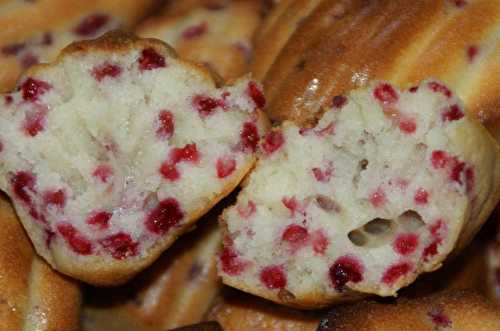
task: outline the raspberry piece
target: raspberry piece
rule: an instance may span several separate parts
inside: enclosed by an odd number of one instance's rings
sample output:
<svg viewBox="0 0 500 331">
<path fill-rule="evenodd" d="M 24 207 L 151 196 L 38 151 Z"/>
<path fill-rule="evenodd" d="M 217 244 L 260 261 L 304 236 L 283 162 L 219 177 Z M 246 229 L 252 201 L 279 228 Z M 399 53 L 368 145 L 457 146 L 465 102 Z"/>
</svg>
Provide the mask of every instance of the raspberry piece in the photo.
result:
<svg viewBox="0 0 500 331">
<path fill-rule="evenodd" d="M 280 266 L 266 266 L 260 273 L 260 279 L 263 284 L 269 289 L 281 289 L 285 287 L 287 283 L 287 279 L 282 267 Z"/>
<path fill-rule="evenodd" d="M 100 82 L 106 77 L 116 78 L 117 77 L 122 73 L 122 69 L 120 66 L 113 64 L 108 63 L 104 63 L 92 69 L 92 76 L 99 82 Z"/>
<path fill-rule="evenodd" d="M 50 230 L 46 229 L 44 230 L 45 236 L 45 244 L 47 248 L 48 249 L 49 249 L 52 242 L 56 234 L 56 233 Z"/>
<path fill-rule="evenodd" d="M 402 262 L 397 264 L 393 265 L 386 270 L 382 278 L 382 282 L 391 285 L 412 270 L 412 265 L 408 262 Z"/>
<path fill-rule="evenodd" d="M 415 234 L 402 234 L 397 237 L 393 244 L 393 247 L 396 252 L 402 255 L 408 255 L 414 252 L 418 246 L 419 240 L 418 236 Z"/>
<path fill-rule="evenodd" d="M 13 97 L 11 95 L 8 95 L 4 96 L 4 101 L 6 106 L 10 105 L 10 103 L 11 105 L 13 101 Z"/>
<path fill-rule="evenodd" d="M 319 231 L 315 231 L 312 235 L 312 241 L 313 249 L 316 254 L 323 255 L 327 248 L 329 244 L 329 240 L 325 234 L 322 230 L 317 230 Z"/>
<path fill-rule="evenodd" d="M 401 118 L 399 121 L 399 129 L 403 132 L 407 134 L 411 134 L 415 132 L 417 127 L 416 121 L 414 119 L 406 118 Z"/>
<path fill-rule="evenodd" d="M 257 148 L 257 145 L 259 141 L 259 136 L 257 128 L 255 124 L 251 122 L 245 122 L 243 126 L 243 128 L 240 133 L 240 137 L 242 142 L 243 150 L 245 152 L 255 152 Z"/>
<path fill-rule="evenodd" d="M 101 182 L 106 183 L 107 183 L 110 178 L 113 174 L 113 169 L 108 165 L 100 165 L 93 171 L 92 176 L 99 179 Z"/>
<path fill-rule="evenodd" d="M 457 6 L 459 8 L 460 8 L 464 7 L 467 3 L 467 1 L 465 0 L 452 0 L 456 7 Z"/>
<path fill-rule="evenodd" d="M 170 155 L 170 159 L 176 164 L 183 161 L 186 162 L 190 162 L 194 163 L 198 162 L 200 157 L 196 144 L 192 143 L 194 144 L 188 144 L 186 145 L 182 148 L 175 148 L 171 151 Z"/>
<path fill-rule="evenodd" d="M 347 97 L 343 95 L 338 95 L 332 98 L 332 108 L 339 109 L 340 109 L 346 105 L 348 101 Z"/>
<path fill-rule="evenodd" d="M 448 98 L 450 98 L 452 96 L 452 92 L 445 86 L 437 82 L 430 82 L 429 81 L 428 86 L 432 91 L 436 92 L 441 93 L 447 97 Z"/>
<path fill-rule="evenodd" d="M 398 101 L 399 97 L 397 93 L 393 87 L 390 84 L 384 83 L 376 87 L 373 93 L 374 97 L 379 101 L 384 104 L 392 104 Z"/>
<path fill-rule="evenodd" d="M 110 20 L 110 16 L 103 14 L 91 14 L 83 19 L 73 30 L 74 33 L 80 36 L 91 36 L 95 34 L 99 30 L 105 26 Z"/>
<path fill-rule="evenodd" d="M 164 178 L 170 181 L 175 181 L 179 179 L 180 178 L 180 174 L 176 167 L 177 166 L 169 161 L 165 161 L 160 168 L 160 172 Z"/>
<path fill-rule="evenodd" d="M 252 201 L 248 201 L 248 203 L 246 207 L 244 206 L 238 205 L 237 209 L 238 213 L 242 218 L 247 219 L 255 213 L 256 209 L 255 203 Z"/>
<path fill-rule="evenodd" d="M 235 159 L 227 156 L 218 159 L 216 162 L 217 177 L 221 179 L 227 177 L 233 173 L 236 168 L 236 163 Z"/>
<path fill-rule="evenodd" d="M 260 109 L 264 108 L 266 104 L 266 100 L 264 95 L 262 91 L 258 85 L 254 82 L 249 82 L 248 84 L 247 93 L 253 101 L 254 102 L 256 107 Z"/>
<path fill-rule="evenodd" d="M 469 61 L 472 62 L 473 62 L 476 57 L 477 56 L 479 52 L 479 48 L 477 46 L 473 45 L 472 45 L 467 48 L 467 56 Z"/>
<path fill-rule="evenodd" d="M 21 86 L 23 100 L 30 102 L 34 102 L 38 100 L 40 96 L 44 94 L 52 88 L 52 87 L 49 83 L 39 80 L 32 78 L 27 78 Z"/>
<path fill-rule="evenodd" d="M 51 33 L 49 32 L 45 32 L 42 37 L 42 39 L 40 43 L 40 45 L 47 46 L 49 46 L 53 44 L 53 37 Z"/>
<path fill-rule="evenodd" d="M 303 208 L 299 205 L 299 203 L 295 197 L 284 197 L 282 200 L 283 205 L 292 212 L 292 217 L 295 216 L 296 211 L 297 212 L 301 214 L 305 213 L 304 212 Z"/>
<path fill-rule="evenodd" d="M 159 114 L 158 119 L 158 127 L 156 131 L 156 134 L 158 138 L 163 139 L 168 139 L 173 135 L 175 127 L 173 114 L 169 111 L 165 110 L 161 110 Z"/>
<path fill-rule="evenodd" d="M 357 283 L 363 280 L 363 267 L 360 262 L 356 259 L 347 255 L 342 257 L 338 258 L 330 268 L 329 271 L 329 276 L 332 284 L 334 288 L 338 291 L 343 291 L 345 284 L 349 282 Z"/>
<path fill-rule="evenodd" d="M 32 200 L 31 199 L 30 193 L 36 193 L 35 187 L 36 183 L 36 178 L 32 173 L 25 171 L 18 171 L 10 180 L 11 188 L 17 198 L 22 201 L 28 205 L 31 205 Z"/>
<path fill-rule="evenodd" d="M 281 131 L 272 131 L 268 133 L 267 133 L 262 144 L 262 148 L 265 154 L 269 155 L 281 148 L 284 143 L 284 139 L 283 135 Z"/>
<path fill-rule="evenodd" d="M 57 226 L 57 230 L 63 237 L 70 246 L 74 252 L 83 255 L 87 255 L 92 254 L 92 243 L 83 236 L 71 225 L 66 223 L 62 223 Z"/>
<path fill-rule="evenodd" d="M 45 129 L 46 121 L 47 110 L 44 108 L 40 108 L 27 113 L 23 122 L 22 127 L 25 134 L 31 137 L 35 137 L 36 136 Z"/>
<path fill-rule="evenodd" d="M 156 52 L 157 51 L 153 48 L 147 48 L 142 51 L 141 56 L 139 59 L 139 68 L 141 71 L 150 70 L 166 67 L 165 57 Z"/>
<path fill-rule="evenodd" d="M 467 167 L 465 170 L 465 178 L 466 192 L 469 193 L 473 190 L 475 182 L 475 175 L 474 171 L 472 167 Z M 1 148 L 0 150 L 1 152 Z"/>
<path fill-rule="evenodd" d="M 236 276 L 241 274 L 246 266 L 246 263 L 240 260 L 237 253 L 233 249 L 229 247 L 225 247 L 220 254 L 219 259 L 221 263 L 222 271 L 229 275 Z"/>
<path fill-rule="evenodd" d="M 450 122 L 454 121 L 459 120 L 465 116 L 459 106 L 455 104 L 451 106 L 444 111 L 441 116 L 443 122 Z"/>
<path fill-rule="evenodd" d="M 151 211 L 151 213 L 147 216 L 145 224 L 147 229 L 151 232 L 157 234 L 162 235 L 169 231 L 172 227 L 177 226 L 184 216 L 184 214 L 179 205 L 176 199 L 171 198 L 167 198 L 159 203 L 157 207 Z"/>
<path fill-rule="evenodd" d="M 109 236 L 99 241 L 99 244 L 107 251 L 111 254 L 114 259 L 120 260 L 137 255 L 138 243 L 133 241 L 130 235 L 122 232 Z"/>
<path fill-rule="evenodd" d="M 382 188 L 378 188 L 375 192 L 372 193 L 370 197 L 370 201 L 373 206 L 377 208 L 380 207 L 382 207 L 387 201 L 385 193 Z"/>
<path fill-rule="evenodd" d="M 323 137 L 330 135 L 333 135 L 335 132 L 335 123 L 331 122 L 333 123 L 328 124 L 325 128 L 315 131 L 315 132 L 318 136 Z"/>
<path fill-rule="evenodd" d="M 66 196 L 65 192 L 61 189 L 60 190 L 54 191 L 47 191 L 43 193 L 43 200 L 45 205 L 47 206 L 51 205 L 63 209 L 66 203 Z"/>
<path fill-rule="evenodd" d="M 2 54 L 9 56 L 13 56 L 16 55 L 23 50 L 26 46 L 26 44 L 22 43 L 11 43 L 13 44 L 9 44 L 2 46 L 2 48 L 0 50 Z"/>
<path fill-rule="evenodd" d="M 316 180 L 319 182 L 325 183 L 330 181 L 331 177 L 332 177 L 333 169 L 330 167 L 324 170 L 322 170 L 322 169 L 317 167 L 312 169 L 313 174 Z"/>
<path fill-rule="evenodd" d="M 418 91 L 419 87 L 417 86 L 412 86 L 414 87 L 410 87 L 409 90 L 410 93 L 416 93 Z"/>
<path fill-rule="evenodd" d="M 437 308 L 439 309 L 432 309 L 428 314 L 429 317 L 434 324 L 436 328 L 437 329 L 441 330 L 444 328 L 451 328 L 452 324 L 452 322 L 448 316 L 446 316 L 441 308 Z"/>
<path fill-rule="evenodd" d="M 309 236 L 308 231 L 305 227 L 298 225 L 293 224 L 288 226 L 285 230 L 282 235 L 282 240 L 294 244 L 305 244 Z"/>
<path fill-rule="evenodd" d="M 196 38 L 206 33 L 208 29 L 208 25 L 207 22 L 201 22 L 200 24 L 191 26 L 186 28 L 182 33 L 182 37 L 186 39 L 191 39 Z"/>
<path fill-rule="evenodd" d="M 447 164 L 449 158 L 447 153 L 443 151 L 439 150 L 437 150 L 432 152 L 431 157 L 431 162 L 434 168 L 436 169 L 440 169 L 444 168 Z"/>
<path fill-rule="evenodd" d="M 28 68 L 34 65 L 39 63 L 39 61 L 38 57 L 34 54 L 30 52 L 28 52 L 24 54 L 20 59 L 21 66 L 24 68 Z"/>
<path fill-rule="evenodd" d="M 441 239 L 437 239 L 435 240 L 425 248 L 422 254 L 423 259 L 427 262 L 431 257 L 435 256 L 438 252 L 438 246 L 442 241 Z"/>
<path fill-rule="evenodd" d="M 424 205 L 428 203 L 428 199 L 429 195 L 427 191 L 426 190 L 422 188 L 418 188 L 416 191 L 414 198 L 414 202 L 418 205 Z"/>
<path fill-rule="evenodd" d="M 99 229 L 102 230 L 107 229 L 109 226 L 109 221 L 112 217 L 112 214 L 108 212 L 102 211 L 100 212 L 96 212 L 87 218 L 86 223 L 90 225 L 95 226 Z"/>
<path fill-rule="evenodd" d="M 462 176 L 461 176 L 464 171 L 465 167 L 465 163 L 456 161 L 454 165 L 451 170 L 450 175 L 450 179 L 460 184 L 461 185 L 463 184 L 462 180 Z"/>
<path fill-rule="evenodd" d="M 212 115 L 216 108 L 223 106 L 223 102 L 214 98 L 209 97 L 200 95 L 196 95 L 193 99 L 193 104 L 196 109 L 199 113 L 202 118 L 209 117 L 207 116 Z"/>
</svg>

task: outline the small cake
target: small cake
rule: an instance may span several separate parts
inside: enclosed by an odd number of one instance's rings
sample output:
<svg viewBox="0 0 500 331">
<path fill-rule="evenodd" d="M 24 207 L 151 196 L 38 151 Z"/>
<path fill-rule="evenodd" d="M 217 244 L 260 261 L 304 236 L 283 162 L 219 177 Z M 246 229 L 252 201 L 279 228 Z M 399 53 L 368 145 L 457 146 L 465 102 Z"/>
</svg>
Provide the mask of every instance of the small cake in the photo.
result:
<svg viewBox="0 0 500 331">
<path fill-rule="evenodd" d="M 21 72 L 34 64 L 41 62 L 49 62 L 55 59 L 60 50 L 72 42 L 78 40 L 95 38 L 113 29 L 120 28 L 130 28 L 146 15 L 155 4 L 155 0 L 138 1 L 134 0 L 94 0 L 78 1 L 56 0 L 32 1 L 12 1 L 3 1 L 0 5 L 0 21 L 3 27 L 0 31 L 0 91 L 5 92 L 13 88 Z"/>
<path fill-rule="evenodd" d="M 150 264 L 180 235 L 222 198 L 231 192 L 254 165 L 257 144 L 266 124 L 261 112 L 265 100 L 258 84 L 244 77 L 230 86 L 218 87 L 206 69 L 178 59 L 167 45 L 157 40 L 140 39 L 119 33 L 110 33 L 96 40 L 79 42 L 67 47 L 53 64 L 35 66 L 29 69 L 21 80 L 17 91 L 2 96 L 3 103 L 0 107 L 0 188 L 10 195 L 23 224 L 37 251 L 56 269 L 75 278 L 97 285 L 117 284 L 125 281 Z"/>
<path fill-rule="evenodd" d="M 355 299 L 365 295 L 395 296 L 399 289 L 413 282 L 420 274 L 438 269 L 449 254 L 460 250 L 480 228 L 498 201 L 500 192 L 500 148 L 483 126 L 467 115 L 460 102 L 446 86 L 436 80 L 429 80 L 402 92 L 386 82 L 374 82 L 370 87 L 335 97 L 316 123 L 308 128 L 287 121 L 264 136 L 261 142 L 259 161 L 247 180 L 235 206 L 226 209 L 222 217 L 222 224 L 225 228 L 224 248 L 219 257 L 219 270 L 226 284 L 277 302 L 293 306 L 311 308 Z"/>
<path fill-rule="evenodd" d="M 0 253 L 0 330 L 28 330 L 51 331 L 56 330 L 75 331 L 79 330 L 80 312 L 80 290 L 77 283 L 51 269 L 34 251 L 32 246 L 15 214 L 14 210 L 5 196 L 1 193 L 0 201 Z"/>
<path fill-rule="evenodd" d="M 428 296 L 412 299 L 401 298 L 394 301 L 385 303 L 364 301 L 355 304 L 336 307 L 329 312 L 321 321 L 317 331 L 349 331 L 353 330 L 374 331 L 382 330 L 387 331 L 413 330 L 426 331 L 487 331 L 500 329 L 500 319 L 497 309 L 484 297 L 472 291 L 459 290 L 443 292 Z"/>
<path fill-rule="evenodd" d="M 198 62 L 207 66 L 226 79 L 239 77 L 246 72 L 252 52 L 252 39 L 254 32 L 261 20 L 260 15 L 261 5 L 259 1 L 250 0 L 228 1 L 200 1 L 201 3 L 185 9 L 171 8 L 177 6 L 186 6 L 185 2 L 175 2 L 160 16 L 154 17 L 141 24 L 136 31 L 139 36 L 157 38 L 166 42 L 176 49 L 181 57 Z"/>
</svg>

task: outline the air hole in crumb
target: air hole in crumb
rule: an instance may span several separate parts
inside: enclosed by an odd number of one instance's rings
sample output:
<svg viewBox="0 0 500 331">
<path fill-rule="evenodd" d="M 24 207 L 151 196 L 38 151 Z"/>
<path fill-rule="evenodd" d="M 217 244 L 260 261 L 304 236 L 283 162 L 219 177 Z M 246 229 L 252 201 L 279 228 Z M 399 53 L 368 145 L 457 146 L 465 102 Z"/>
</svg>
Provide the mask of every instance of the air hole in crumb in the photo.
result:
<svg viewBox="0 0 500 331">
<path fill-rule="evenodd" d="M 379 218 L 377 218 L 367 223 L 363 226 L 364 231 L 370 234 L 375 235 L 382 235 L 387 233 L 390 232 L 392 227 L 393 221 L 385 219 Z"/>
<path fill-rule="evenodd" d="M 364 233 L 361 230 L 357 229 L 350 232 L 349 231 L 348 237 L 349 239 L 354 245 L 359 246 L 363 246 L 367 244 L 368 240 Z"/>
<path fill-rule="evenodd" d="M 403 213 L 399 216 L 397 220 L 400 225 L 406 230 L 412 232 L 416 231 L 424 226 L 425 224 L 420 214 L 412 210 L 408 210 Z"/>
<path fill-rule="evenodd" d="M 291 301 L 295 300 L 295 295 L 289 291 L 285 289 L 280 289 L 278 293 L 278 297 L 280 300 L 281 301 L 285 303 L 289 302 L 293 302 Z"/>
</svg>

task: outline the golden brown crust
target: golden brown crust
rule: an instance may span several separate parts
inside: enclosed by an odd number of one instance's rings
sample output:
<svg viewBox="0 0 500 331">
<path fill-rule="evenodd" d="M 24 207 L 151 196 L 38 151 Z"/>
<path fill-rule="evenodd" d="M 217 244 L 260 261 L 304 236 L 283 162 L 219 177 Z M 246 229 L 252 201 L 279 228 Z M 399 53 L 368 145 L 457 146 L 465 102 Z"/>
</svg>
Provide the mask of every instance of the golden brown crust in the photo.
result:
<svg viewBox="0 0 500 331">
<path fill-rule="evenodd" d="M 330 312 L 325 319 L 320 322 L 319 331 L 364 330 L 369 331 L 382 330 L 391 331 L 416 330 L 429 331 L 450 329 L 459 331 L 466 330 L 482 331 L 500 329 L 500 317 L 497 311 L 486 298 L 472 291 L 451 291 L 414 299 L 400 299 L 384 303 L 366 301 L 346 306 L 337 307 Z"/>
<path fill-rule="evenodd" d="M 46 32 L 55 33 L 62 33 L 70 30 L 81 19 L 87 15 L 95 13 L 110 15 L 120 23 L 122 27 L 128 29 L 132 27 L 155 6 L 156 0 L 137 1 L 133 0 L 95 0 L 77 1 L 55 0 L 44 0 L 33 2 L 20 2 L 0 12 L 0 19 L 4 28 L 0 32 L 0 48 L 7 45 L 25 42 L 31 38 L 41 35 Z M 16 57 L 0 53 L 0 91 L 7 91 L 14 87 L 16 81 L 23 69 Z"/>
<path fill-rule="evenodd" d="M 36 255 L 13 210 L 6 198 L 3 194 L 0 198 L 0 218 L 2 222 L 0 229 L 0 330 L 37 330 L 46 331 L 67 330 L 79 330 L 80 295 L 79 286 L 74 282 L 52 270 L 47 264 Z"/>
<path fill-rule="evenodd" d="M 277 31 L 291 29 L 292 33 L 285 46 L 279 48 L 273 61 L 262 57 L 266 68 L 273 63 L 265 76 L 264 85 L 270 103 L 268 108 L 271 119 L 277 121 L 289 118 L 303 124 L 312 120 L 322 107 L 330 103 L 332 97 L 376 79 L 388 80 L 398 85 L 406 86 L 415 84 L 428 77 L 438 78 L 453 88 L 464 101 L 469 111 L 477 116 L 486 124 L 496 121 L 500 116 L 499 112 L 500 98 L 495 91 L 499 75 L 492 74 L 499 70 L 500 49 L 494 43 L 500 22 L 500 7 L 497 3 L 485 0 L 469 2 L 463 7 L 456 7 L 452 1 L 441 0 L 437 1 L 366 1 L 362 0 L 350 1 L 343 0 L 331 1 L 319 1 L 311 13 L 301 20 L 301 24 L 296 25 L 297 13 L 292 10 L 285 10 L 269 30 L 269 35 Z M 256 54 L 267 51 L 272 37 L 261 37 L 262 43 L 257 45 Z M 256 55 L 254 68 L 261 66 L 261 57 Z M 298 6 L 301 1 L 297 0 L 293 4 Z"/>
</svg>

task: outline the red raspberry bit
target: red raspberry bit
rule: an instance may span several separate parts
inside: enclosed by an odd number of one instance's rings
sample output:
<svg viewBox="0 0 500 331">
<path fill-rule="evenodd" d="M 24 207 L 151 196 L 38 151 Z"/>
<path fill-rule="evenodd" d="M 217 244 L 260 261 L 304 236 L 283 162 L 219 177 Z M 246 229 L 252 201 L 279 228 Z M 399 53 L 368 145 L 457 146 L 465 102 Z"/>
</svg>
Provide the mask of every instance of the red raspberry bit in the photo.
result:
<svg viewBox="0 0 500 331">
<path fill-rule="evenodd" d="M 252 201 L 248 201 L 247 206 L 238 205 L 237 209 L 238 213 L 242 218 L 247 219 L 254 214 L 256 210 L 256 206 L 254 202 Z"/>
<path fill-rule="evenodd" d="M 419 87 L 417 86 L 412 86 L 414 87 L 410 87 L 409 90 L 410 93 L 415 93 L 417 92 Z"/>
<path fill-rule="evenodd" d="M 428 193 L 425 189 L 421 188 L 418 188 L 416 191 L 414 198 L 414 202 L 418 205 L 424 205 L 428 203 L 429 194 Z"/>
<path fill-rule="evenodd" d="M 94 226 L 101 230 L 107 229 L 109 226 L 109 222 L 112 217 L 112 214 L 108 212 L 102 211 L 98 212 L 93 213 L 87 218 L 86 223 L 90 225 Z"/>
<path fill-rule="evenodd" d="M 474 61 L 479 52 L 479 48 L 477 46 L 473 45 L 472 45 L 467 48 L 467 56 L 469 61 L 472 62 Z"/>
<path fill-rule="evenodd" d="M 425 262 L 429 261 L 431 257 L 435 256 L 438 252 L 438 245 L 440 245 L 442 241 L 441 239 L 436 239 L 423 250 L 422 256 Z"/>
<path fill-rule="evenodd" d="M 448 316 L 446 316 L 441 308 L 437 308 L 439 309 L 432 309 L 428 314 L 429 317 L 434 324 L 436 328 L 436 330 L 441 330 L 445 328 L 451 328 L 452 324 L 452 322 Z"/>
<path fill-rule="evenodd" d="M 166 110 L 162 110 L 159 114 L 158 119 L 158 127 L 156 131 L 156 134 L 158 138 L 163 139 L 168 139 L 173 135 L 175 127 L 173 114 L 170 111 Z"/>
<path fill-rule="evenodd" d="M 113 258 L 120 260 L 137 255 L 138 251 L 138 243 L 133 241 L 130 235 L 122 232 L 109 236 L 99 241 L 99 243 L 104 249 L 110 253 Z"/>
<path fill-rule="evenodd" d="M 100 180 L 101 182 L 106 183 L 107 183 L 110 178 L 113 174 L 113 169 L 108 165 L 100 165 L 93 171 L 92 176 Z"/>
<path fill-rule="evenodd" d="M 285 230 L 282 235 L 282 240 L 297 245 L 305 244 L 306 243 L 309 236 L 307 228 L 304 227 L 299 225 L 298 225 L 293 224 L 288 226 Z"/>
<path fill-rule="evenodd" d="M 49 46 L 53 44 L 53 37 L 51 33 L 49 32 L 45 32 L 42 37 L 42 39 L 40 43 L 40 45 L 47 46 Z"/>
<path fill-rule="evenodd" d="M 292 197 L 284 197 L 282 200 L 283 205 L 292 212 L 292 217 L 296 215 L 294 214 L 297 212 L 301 214 L 304 214 L 304 211 L 302 207 L 294 196 Z"/>
<path fill-rule="evenodd" d="M 25 117 L 22 126 L 24 132 L 27 136 L 34 137 L 44 130 L 46 125 L 46 121 L 47 109 L 45 108 L 40 108 L 28 112 Z"/>
<path fill-rule="evenodd" d="M 396 252 L 402 255 L 408 255 L 413 253 L 416 249 L 419 243 L 419 239 L 417 235 L 409 233 L 410 234 L 402 234 L 397 237 L 393 244 L 393 247 Z"/>
<path fill-rule="evenodd" d="M 13 44 L 4 45 L 0 50 L 3 55 L 12 56 L 16 55 L 23 50 L 26 46 L 26 44 L 22 43 L 11 43 Z"/>
<path fill-rule="evenodd" d="M 253 101 L 256 107 L 260 109 L 264 108 L 266 104 L 266 100 L 264 95 L 260 87 L 254 82 L 249 82 L 248 84 L 247 93 Z"/>
<path fill-rule="evenodd" d="M 241 274 L 246 266 L 246 263 L 239 258 L 237 253 L 230 247 L 225 247 L 220 254 L 219 258 L 221 265 L 222 271 L 227 274 L 232 276 L 236 276 Z"/>
<path fill-rule="evenodd" d="M 465 177 L 466 191 L 467 193 L 471 193 L 473 191 L 475 183 L 475 175 L 474 171 L 472 167 L 467 167 L 465 170 Z M 1 152 L 1 148 L 0 150 Z"/>
<path fill-rule="evenodd" d="M 4 96 L 4 101 L 6 106 L 10 105 L 10 103 L 11 105 L 13 101 L 13 97 L 11 95 L 8 95 Z"/>
<path fill-rule="evenodd" d="M 403 132 L 407 134 L 411 134 L 415 132 L 417 128 L 417 125 L 415 120 L 411 118 L 400 118 L 399 121 L 399 129 Z"/>
<path fill-rule="evenodd" d="M 252 153 L 256 151 L 258 142 L 259 142 L 259 136 L 257 128 L 255 124 L 251 122 L 245 122 L 242 129 L 240 133 L 241 143 L 242 141 L 242 147 L 244 152 L 252 152 Z"/>
<path fill-rule="evenodd" d="M 332 108 L 336 109 L 340 109 L 344 107 L 348 102 L 348 100 L 346 96 L 342 95 L 336 95 L 332 100 Z"/>
<path fill-rule="evenodd" d="M 284 139 L 283 135 L 281 131 L 271 131 L 265 135 L 263 143 L 262 144 L 262 148 L 265 154 L 269 155 L 281 148 L 284 143 Z"/>
<path fill-rule="evenodd" d="M 34 65 L 39 63 L 39 61 L 38 57 L 34 54 L 30 52 L 28 52 L 24 54 L 20 59 L 21 66 L 24 68 L 28 68 Z"/>
<path fill-rule="evenodd" d="M 34 102 L 38 100 L 40 96 L 44 94 L 52 88 L 52 87 L 49 83 L 39 80 L 32 78 L 27 78 L 21 86 L 22 96 L 24 101 Z"/>
<path fill-rule="evenodd" d="M 100 82 L 106 77 L 115 78 L 119 76 L 122 72 L 122 68 L 120 66 L 106 62 L 100 65 L 95 67 L 92 71 L 92 76 L 99 82 Z"/>
<path fill-rule="evenodd" d="M 49 249 L 52 242 L 56 234 L 56 233 L 50 230 L 46 229 L 44 230 L 45 236 L 45 244 L 47 248 L 48 249 Z"/>
<path fill-rule="evenodd" d="M 322 230 L 317 230 L 319 231 L 315 231 L 312 235 L 312 243 L 314 252 L 319 255 L 323 255 L 327 248 L 329 244 L 330 243 L 328 238 Z"/>
<path fill-rule="evenodd" d="M 226 156 L 218 159 L 217 159 L 216 163 L 217 177 L 221 179 L 225 178 L 229 176 L 235 171 L 236 167 L 236 161 L 235 159 L 231 157 Z"/>
<path fill-rule="evenodd" d="M 177 200 L 172 198 L 167 198 L 159 203 L 157 207 L 151 211 L 151 213 L 147 216 L 145 224 L 147 229 L 153 233 L 157 234 L 162 235 L 166 233 L 173 227 L 177 226 L 184 216 L 184 213 L 181 209 Z"/>
<path fill-rule="evenodd" d="M 28 205 L 31 205 L 32 200 L 31 199 L 30 193 L 36 193 L 35 187 L 36 183 L 36 178 L 32 173 L 25 171 L 18 171 L 10 180 L 11 188 L 14 194 L 14 196 Z"/>
<path fill-rule="evenodd" d="M 385 272 L 382 278 L 382 282 L 391 285 L 412 270 L 412 265 L 408 262 L 400 262 L 402 263 L 395 264 L 390 267 Z"/>
<path fill-rule="evenodd" d="M 313 174 L 316 180 L 323 183 L 329 182 L 332 176 L 333 170 L 331 167 L 326 168 L 328 169 L 323 170 L 320 168 L 317 167 L 312 169 Z"/>
<path fill-rule="evenodd" d="M 438 219 L 429 227 L 429 231 L 433 237 L 440 238 L 441 238 L 443 234 L 447 231 L 447 226 L 444 220 L 442 219 Z"/>
<path fill-rule="evenodd" d="M 158 54 L 154 48 L 147 48 L 142 51 L 141 56 L 139 59 L 139 68 L 141 71 L 150 70 L 166 67 L 165 57 L 159 54 Z"/>
<path fill-rule="evenodd" d="M 345 285 L 349 282 L 358 283 L 363 280 L 363 267 L 361 263 L 356 259 L 352 257 L 348 256 L 344 256 L 337 259 L 334 264 L 330 267 L 329 272 L 329 276 L 332 284 L 335 289 L 339 292 L 344 290 Z"/>
<path fill-rule="evenodd" d="M 57 226 L 57 230 L 63 237 L 68 244 L 69 244 L 73 251 L 81 255 L 88 255 L 92 253 L 92 246 L 91 242 L 82 235 L 71 225 L 66 223 L 62 223 Z"/>
<path fill-rule="evenodd" d="M 54 191 L 47 191 L 43 193 L 43 200 L 45 205 L 47 206 L 51 205 L 57 207 L 61 209 L 65 207 L 66 201 L 66 196 L 65 192 L 61 189 L 60 190 Z"/>
<path fill-rule="evenodd" d="M 452 0 L 456 7 L 461 8 L 465 6 L 466 4 L 467 6 L 467 1 L 465 0 Z"/>
<path fill-rule="evenodd" d="M 200 24 L 191 26 L 186 28 L 182 33 L 182 37 L 186 39 L 191 39 L 199 37 L 207 32 L 208 28 L 208 26 L 207 22 L 201 22 Z"/>
<path fill-rule="evenodd" d="M 335 123 L 332 122 L 322 129 L 315 131 L 318 136 L 323 137 L 330 135 L 333 135 L 335 132 Z"/>
<path fill-rule="evenodd" d="M 165 161 L 161 166 L 160 168 L 160 172 L 164 178 L 170 181 L 175 181 L 179 179 L 180 178 L 180 174 L 176 167 L 177 166 L 169 161 Z"/>
<path fill-rule="evenodd" d="M 455 161 L 450 173 L 449 177 L 451 180 L 456 182 L 461 185 L 463 184 L 462 179 L 462 173 L 464 172 L 465 168 L 465 163 L 463 162 L 458 162 L 457 160 L 453 160 Z"/>
<path fill-rule="evenodd" d="M 380 188 L 379 187 L 376 191 L 371 194 L 370 199 L 371 204 L 376 208 L 381 207 L 387 202 L 387 199 L 384 191 Z"/>
<path fill-rule="evenodd" d="M 449 157 L 447 153 L 443 151 L 439 150 L 437 150 L 432 152 L 431 156 L 431 160 L 432 166 L 436 169 L 441 169 L 445 167 L 448 163 Z"/>
<path fill-rule="evenodd" d="M 223 102 L 214 98 L 209 97 L 200 95 L 196 95 L 193 99 L 193 105 L 195 108 L 199 113 L 202 118 L 205 118 L 213 114 L 216 108 L 223 106 Z"/>
<path fill-rule="evenodd" d="M 441 115 L 442 121 L 445 122 L 450 122 L 454 121 L 459 120 L 465 116 L 459 106 L 455 104 L 444 110 L 444 111 Z"/>
<path fill-rule="evenodd" d="M 182 148 L 175 148 L 171 151 L 170 156 L 170 158 L 174 164 L 176 164 L 180 162 L 187 162 L 196 163 L 200 160 L 200 155 L 198 151 L 197 152 L 197 147 L 195 143 L 191 144 L 187 144 Z"/>
<path fill-rule="evenodd" d="M 103 14 L 91 14 L 83 19 L 73 30 L 74 33 L 80 36 L 91 36 L 95 34 L 99 30 L 105 26 L 110 20 L 110 16 Z"/>
<path fill-rule="evenodd" d="M 263 284 L 269 289 L 280 289 L 284 288 L 287 284 L 287 278 L 281 266 L 276 266 L 268 266 L 263 269 L 260 274 L 260 279 Z"/>
<path fill-rule="evenodd" d="M 448 98 L 449 98 L 452 96 L 452 92 L 445 86 L 437 82 L 430 82 L 429 81 L 428 86 L 432 91 L 439 93 L 441 93 L 444 95 Z"/>
<path fill-rule="evenodd" d="M 393 87 L 389 84 L 385 83 L 378 85 L 375 89 L 373 93 L 375 98 L 380 102 L 384 104 L 392 104 L 398 101 L 399 97 L 397 93 Z"/>
</svg>

